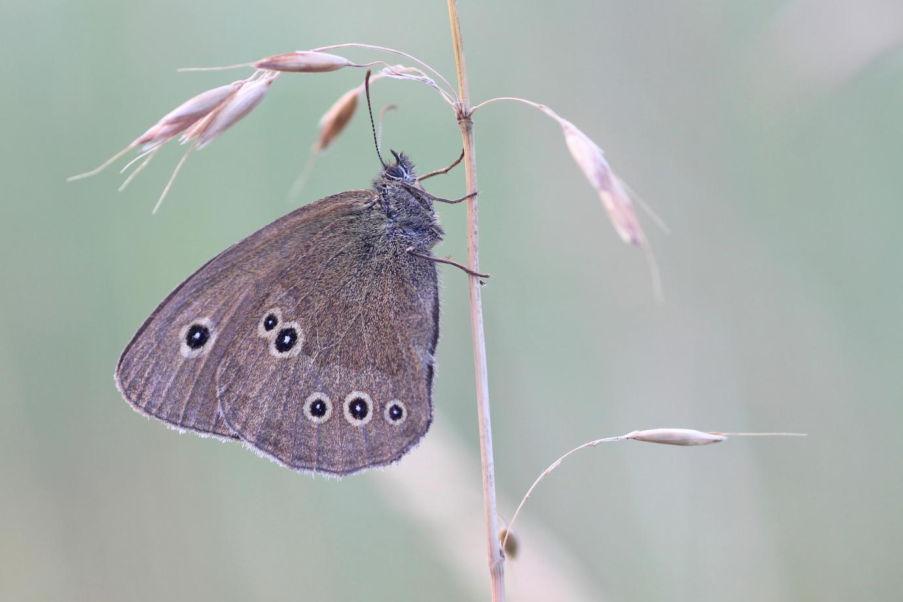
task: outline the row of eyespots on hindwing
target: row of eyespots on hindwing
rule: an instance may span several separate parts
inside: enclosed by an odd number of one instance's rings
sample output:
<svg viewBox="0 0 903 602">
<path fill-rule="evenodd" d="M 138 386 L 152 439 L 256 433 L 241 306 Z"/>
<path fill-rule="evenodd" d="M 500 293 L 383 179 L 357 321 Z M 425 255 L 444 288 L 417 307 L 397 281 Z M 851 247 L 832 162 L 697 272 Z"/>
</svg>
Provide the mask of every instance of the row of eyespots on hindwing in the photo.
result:
<svg viewBox="0 0 903 602">
<path fill-rule="evenodd" d="M 351 391 L 342 402 L 342 413 L 347 422 L 353 426 L 363 426 L 370 422 L 375 410 L 374 403 L 368 394 L 360 391 Z M 307 419 L 316 424 L 321 424 L 329 420 L 333 413 L 333 402 L 327 395 L 321 392 L 314 392 L 304 400 L 303 413 Z M 406 406 L 399 400 L 390 400 L 383 409 L 383 418 L 387 423 L 398 426 L 404 422 L 408 414 Z"/>
</svg>

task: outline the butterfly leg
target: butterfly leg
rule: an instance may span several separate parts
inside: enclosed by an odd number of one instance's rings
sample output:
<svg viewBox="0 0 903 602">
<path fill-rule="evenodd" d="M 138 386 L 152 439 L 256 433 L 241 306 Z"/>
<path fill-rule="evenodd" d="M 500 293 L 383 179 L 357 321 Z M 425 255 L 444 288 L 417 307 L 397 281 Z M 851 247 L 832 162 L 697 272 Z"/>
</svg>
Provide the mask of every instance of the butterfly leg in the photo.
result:
<svg viewBox="0 0 903 602">
<path fill-rule="evenodd" d="M 430 195 L 431 199 L 435 202 L 440 202 L 448 204 L 456 204 L 477 196 L 478 192 L 474 192 L 457 199 L 450 200 L 437 197 Z"/>
<path fill-rule="evenodd" d="M 477 196 L 479 192 L 474 192 L 457 199 L 446 199 L 438 197 L 418 187 L 408 183 L 402 182 L 400 183 L 409 191 L 416 195 L 423 195 L 429 198 L 433 202 L 440 202 L 448 204 L 456 204 Z"/>
<path fill-rule="evenodd" d="M 458 262 L 447 258 L 440 258 L 429 255 L 416 252 L 413 247 L 408 247 L 405 251 L 414 256 L 434 262 L 446 264 L 456 267 L 460 269 L 469 275 L 483 279 L 488 279 L 490 275 L 477 272 Z"/>
<path fill-rule="evenodd" d="M 442 175 L 447 173 L 461 163 L 464 157 L 464 150 L 462 149 L 460 156 L 451 164 L 447 167 L 435 170 L 417 178 L 418 183 L 419 182 L 437 175 Z"/>
</svg>

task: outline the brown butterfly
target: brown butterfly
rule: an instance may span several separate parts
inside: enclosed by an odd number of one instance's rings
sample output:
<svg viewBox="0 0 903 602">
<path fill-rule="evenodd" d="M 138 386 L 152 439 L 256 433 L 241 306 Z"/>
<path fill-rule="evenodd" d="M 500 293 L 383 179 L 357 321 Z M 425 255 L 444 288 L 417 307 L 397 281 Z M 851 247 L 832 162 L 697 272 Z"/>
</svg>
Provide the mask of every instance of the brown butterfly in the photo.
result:
<svg viewBox="0 0 903 602">
<path fill-rule="evenodd" d="M 114 375 L 119 390 L 134 408 L 178 428 L 221 438 L 238 439 L 289 468 L 343 475 L 398 460 L 427 433 L 432 417 L 431 392 L 439 316 L 437 273 L 431 250 L 443 237 L 432 204 L 439 199 L 420 188 L 409 158 L 393 152 L 396 162 L 384 168 L 371 190 L 350 191 L 324 198 L 280 218 L 216 256 L 173 291 L 148 318 L 123 352 Z"/>
</svg>

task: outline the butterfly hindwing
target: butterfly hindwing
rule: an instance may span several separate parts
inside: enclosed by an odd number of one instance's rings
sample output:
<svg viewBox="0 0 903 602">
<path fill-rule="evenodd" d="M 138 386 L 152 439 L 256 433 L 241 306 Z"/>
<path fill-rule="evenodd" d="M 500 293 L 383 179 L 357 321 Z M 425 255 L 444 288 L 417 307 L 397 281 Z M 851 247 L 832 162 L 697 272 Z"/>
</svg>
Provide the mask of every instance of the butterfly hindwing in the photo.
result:
<svg viewBox="0 0 903 602">
<path fill-rule="evenodd" d="M 433 263 L 406 253 L 405 248 L 388 240 L 385 230 L 363 219 L 338 222 L 320 232 L 309 246 L 317 261 L 284 262 L 279 273 L 247 299 L 238 313 L 233 344 L 217 370 L 217 394 L 226 423 L 247 443 L 290 468 L 342 474 L 396 461 L 426 433 L 432 419 L 431 392 L 434 353 L 438 328 L 437 274 Z"/>
</svg>

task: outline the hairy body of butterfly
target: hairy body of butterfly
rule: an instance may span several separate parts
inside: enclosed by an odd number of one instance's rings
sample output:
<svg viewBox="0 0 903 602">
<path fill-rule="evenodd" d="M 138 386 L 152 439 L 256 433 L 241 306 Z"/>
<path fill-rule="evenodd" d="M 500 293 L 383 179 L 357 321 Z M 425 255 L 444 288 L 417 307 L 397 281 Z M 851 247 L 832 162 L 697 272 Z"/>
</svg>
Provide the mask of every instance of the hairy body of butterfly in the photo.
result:
<svg viewBox="0 0 903 602">
<path fill-rule="evenodd" d="M 144 323 L 121 356 L 115 375 L 118 389 L 134 408 L 178 428 L 208 435 L 239 440 L 290 468 L 342 475 L 396 461 L 424 436 L 432 419 L 431 390 L 439 310 L 437 274 L 429 252 L 444 234 L 437 223 L 431 196 L 417 187 L 412 164 L 401 154 L 395 164 L 385 168 L 371 190 L 350 191 L 319 200 L 273 222 L 215 257 L 174 290 Z"/>
</svg>

